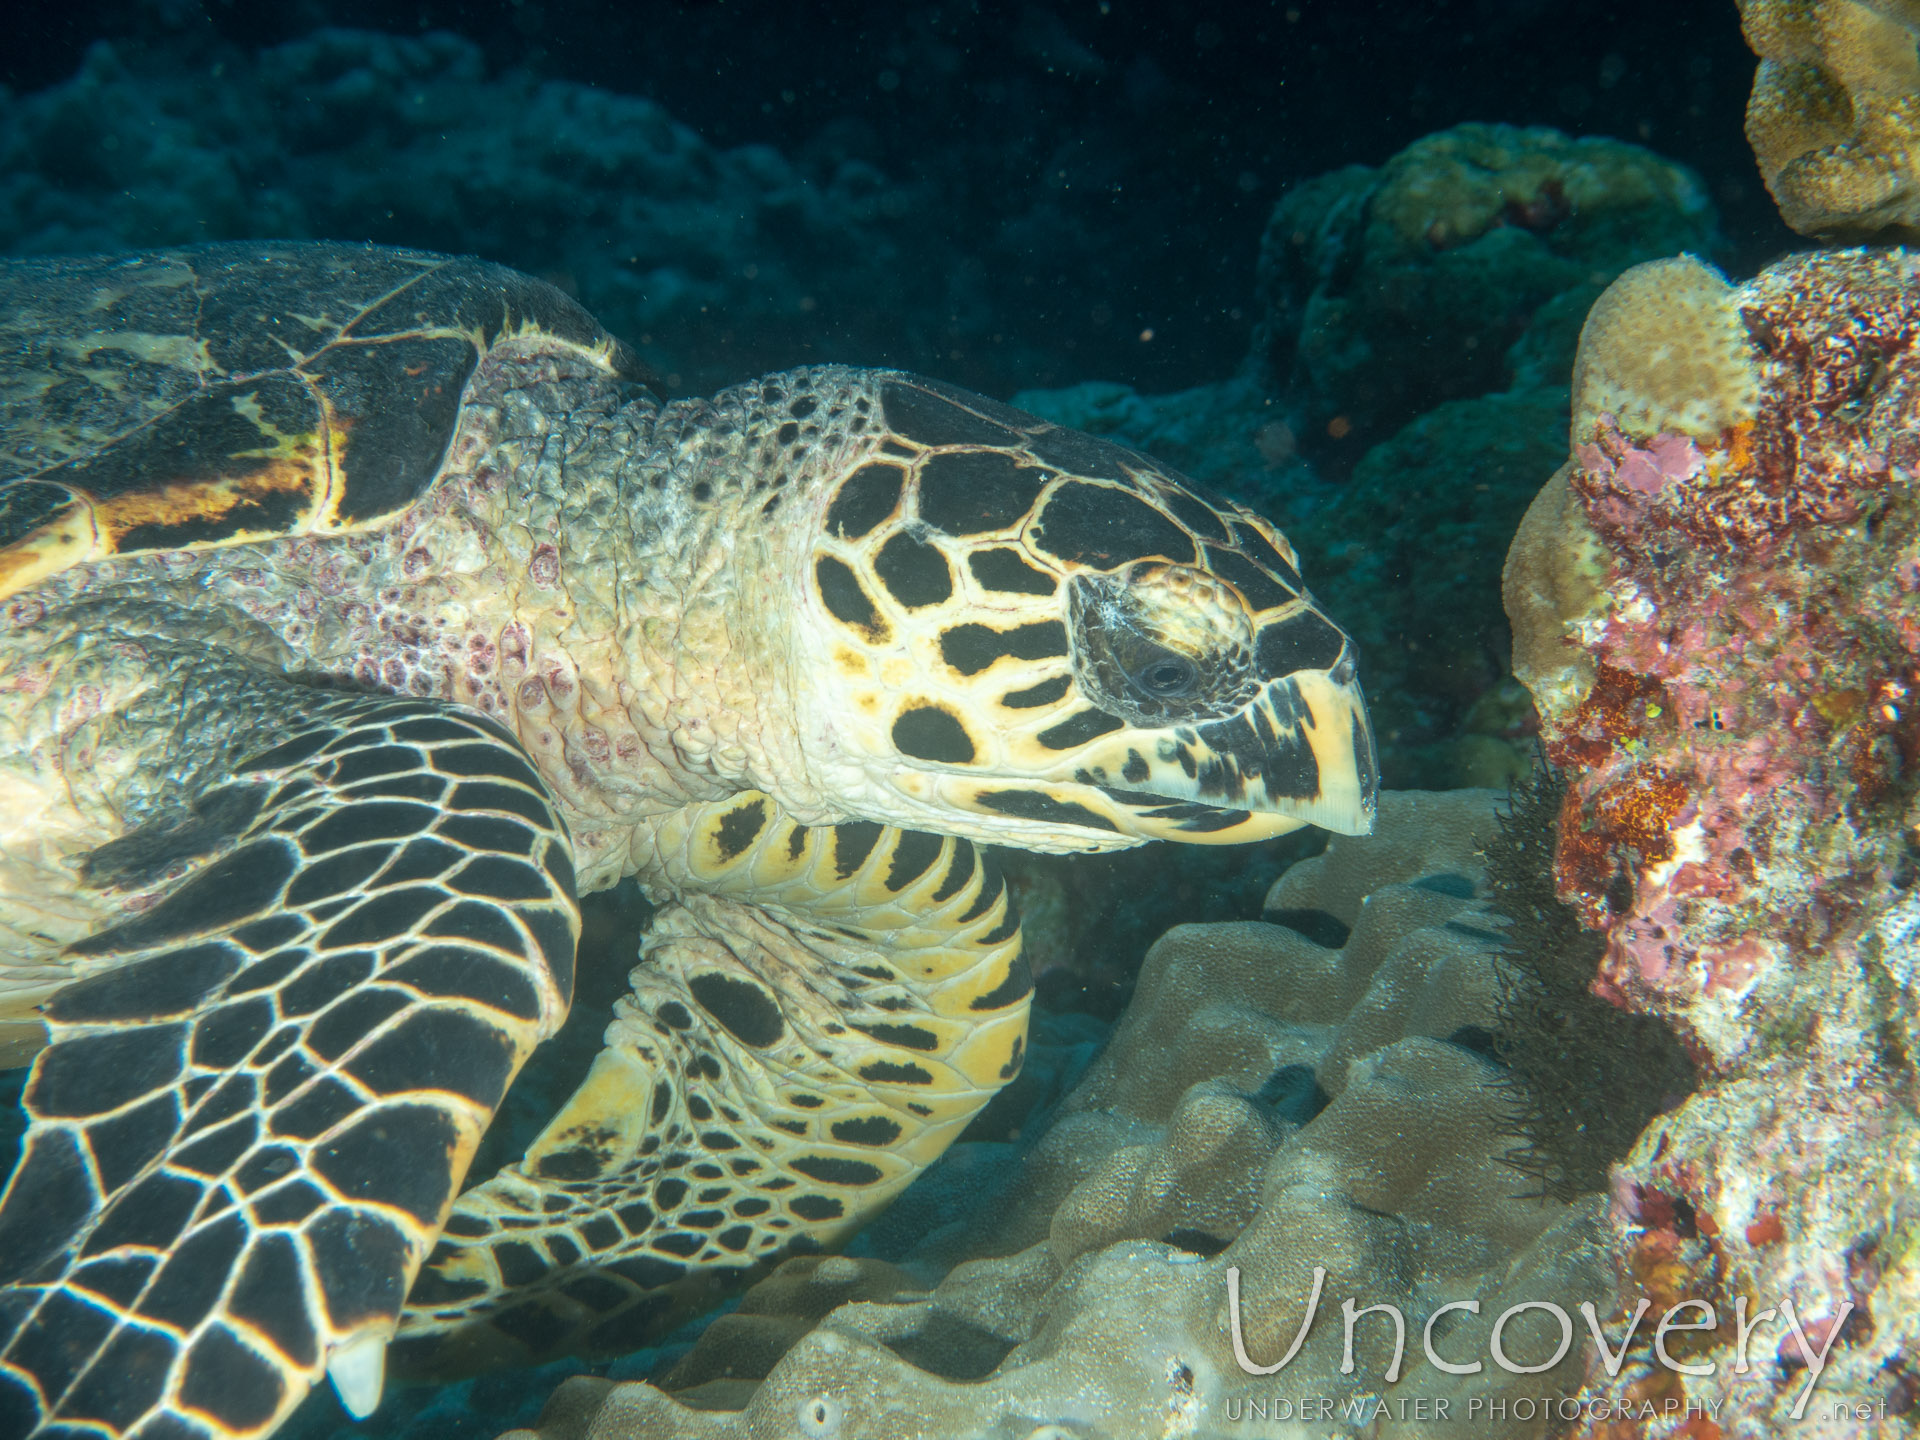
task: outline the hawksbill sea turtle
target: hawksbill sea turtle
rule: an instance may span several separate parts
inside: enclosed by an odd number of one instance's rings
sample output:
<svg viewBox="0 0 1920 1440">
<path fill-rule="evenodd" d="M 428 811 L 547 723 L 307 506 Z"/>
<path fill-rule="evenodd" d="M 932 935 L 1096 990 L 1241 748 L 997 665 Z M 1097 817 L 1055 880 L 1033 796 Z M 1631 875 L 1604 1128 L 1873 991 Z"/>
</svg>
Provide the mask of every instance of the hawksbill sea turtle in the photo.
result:
<svg viewBox="0 0 1920 1440">
<path fill-rule="evenodd" d="M 1131 451 L 909 373 L 827 366 L 774 374 L 707 398 L 660 403 L 617 342 L 552 286 L 478 261 L 334 243 L 258 243 L 0 265 L 0 1061 L 26 1064 L 24 1152 L 0 1204 L 0 1434 L 186 1440 L 267 1435 L 325 1374 L 356 1415 L 377 1406 L 388 1364 L 425 1374 L 631 1348 L 711 1301 L 718 1281 L 845 1238 L 923 1170 L 1020 1066 L 1031 991 L 1017 920 L 986 844 L 1055 852 L 1256 840 L 1311 823 L 1349 834 L 1370 828 L 1377 771 L 1351 643 L 1311 600 L 1287 542 L 1264 521 Z M 519 1161 L 462 1194 L 465 1171 L 509 1081 L 569 1011 L 582 894 L 634 874 L 660 907 L 591 1073 Z"/>
</svg>

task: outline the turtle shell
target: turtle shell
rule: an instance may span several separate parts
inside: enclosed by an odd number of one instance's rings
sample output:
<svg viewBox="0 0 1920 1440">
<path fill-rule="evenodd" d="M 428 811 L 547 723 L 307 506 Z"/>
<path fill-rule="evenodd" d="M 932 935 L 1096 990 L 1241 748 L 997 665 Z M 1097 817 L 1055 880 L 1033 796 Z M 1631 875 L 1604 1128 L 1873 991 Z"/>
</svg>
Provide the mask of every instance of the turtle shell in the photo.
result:
<svg viewBox="0 0 1920 1440">
<path fill-rule="evenodd" d="M 366 529 L 418 499 L 438 475 L 458 421 L 465 384 L 484 354 L 504 340 L 572 354 L 616 376 L 641 379 L 632 356 L 571 299 L 552 286 L 495 264 L 414 251 L 318 242 L 219 244 L 127 256 L 22 258 L 0 262 L 0 599 L 75 564 L 115 555 L 217 546 L 291 534 Z"/>
</svg>

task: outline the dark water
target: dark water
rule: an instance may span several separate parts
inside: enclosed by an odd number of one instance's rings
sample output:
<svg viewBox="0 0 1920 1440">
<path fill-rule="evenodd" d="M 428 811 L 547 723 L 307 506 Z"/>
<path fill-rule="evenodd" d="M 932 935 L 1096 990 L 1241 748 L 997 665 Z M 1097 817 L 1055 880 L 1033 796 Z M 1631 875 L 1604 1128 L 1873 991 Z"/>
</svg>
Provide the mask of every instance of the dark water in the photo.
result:
<svg viewBox="0 0 1920 1440">
<path fill-rule="evenodd" d="M 1631 262 L 1684 246 L 1742 274 L 1790 247 L 1739 129 L 1752 67 L 1731 2 L 1505 0 L 1207 5 L 1109 0 L 1049 4 L 421 3 L 149 1 L 37 7 L 11 17 L 0 81 L 0 252 L 54 254 L 260 237 L 331 237 L 481 254 L 554 280 L 637 348 L 671 394 L 703 393 L 764 371 L 826 360 L 907 367 L 1011 399 L 1049 415 L 1142 445 L 1282 522 L 1330 611 L 1361 640 L 1389 785 L 1500 784 L 1526 761 L 1529 715 L 1510 685 L 1497 568 L 1521 509 L 1564 450 L 1566 366 L 1587 292 Z M 1100 1046 L 1150 940 L 1178 921 L 1249 918 L 1294 847 L 1198 852 L 1067 865 L 1009 862 L 1020 884 L 1057 901 L 1029 1076 L 970 1131 L 945 1186 L 916 1192 L 862 1244 L 882 1257 L 965 1210 L 953 1197 L 1005 1162 Z M 1611 137 L 1688 168 L 1696 202 L 1688 213 L 1604 230 L 1554 186 L 1462 238 L 1432 229 L 1434 256 L 1500 229 L 1520 239 L 1509 274 L 1372 254 L 1363 216 L 1310 256 L 1269 220 L 1304 181 L 1390 157 L 1462 122 L 1552 127 L 1569 137 Z M 531 1416 L 564 1367 L 394 1398 L 363 1433 L 480 1436 Z M 1366 293 L 1377 261 L 1427 297 L 1385 329 L 1334 334 L 1378 352 L 1352 370 L 1314 368 L 1309 341 L 1318 300 Z M 600 1019 L 588 1015 L 519 1091 L 483 1163 L 499 1164 L 591 1054 Z M 596 904 L 608 955 L 629 955 L 644 909 L 629 893 Z M 297 1423 L 314 1434 L 346 1422 L 323 1393 Z M 634 1357 L 600 1373 L 647 1375 L 672 1349 Z"/>
<path fill-rule="evenodd" d="M 625 308 L 607 267 L 665 256 L 698 285 L 720 267 L 758 265 L 760 311 L 778 289 L 815 307 L 777 316 L 692 308 L 647 333 L 690 390 L 810 359 L 903 364 L 996 394 L 1099 377 L 1164 392 L 1221 378 L 1243 357 L 1255 319 L 1251 281 L 1263 221 L 1288 184 L 1350 164 L 1377 164 L 1421 135 L 1474 119 L 1637 141 L 1698 170 L 1720 212 L 1730 260 L 1748 270 L 1787 244 L 1739 132 L 1752 67 L 1732 5 L 1495 0 L 1209 5 L 1127 3 L 894 5 L 423 3 L 150 3 L 31 7 L 13 18 L 0 74 L 15 101 L 0 111 L 9 187 L 0 201 L 0 246 L 25 252 L 272 235 L 322 235 L 472 251 L 537 271 L 567 271 L 600 313 Z M 761 208 L 746 233 L 717 222 L 676 254 L 613 194 L 565 211 L 549 201 L 601 186 L 589 172 L 628 143 L 587 120 L 546 154 L 514 137 L 516 115 L 486 94 L 505 77 L 572 82 L 650 100 L 716 150 L 770 146 L 817 195 Z M 282 50 L 332 25 L 410 41 L 445 32 L 470 43 L 475 71 L 383 46 L 292 62 Z M 352 173 L 371 164 L 406 178 L 459 175 L 422 162 L 436 143 L 489 170 L 469 205 Z M 50 123 L 33 115 L 103 40 L 134 83 L 128 105 L 109 78 Z M 165 179 L 191 192 L 131 206 L 113 192 Z M 436 71 L 459 70 L 461 94 L 412 95 Z M 156 122 L 167 134 L 155 164 L 135 165 Z M 655 172 L 656 190 L 686 178 Z"/>
</svg>

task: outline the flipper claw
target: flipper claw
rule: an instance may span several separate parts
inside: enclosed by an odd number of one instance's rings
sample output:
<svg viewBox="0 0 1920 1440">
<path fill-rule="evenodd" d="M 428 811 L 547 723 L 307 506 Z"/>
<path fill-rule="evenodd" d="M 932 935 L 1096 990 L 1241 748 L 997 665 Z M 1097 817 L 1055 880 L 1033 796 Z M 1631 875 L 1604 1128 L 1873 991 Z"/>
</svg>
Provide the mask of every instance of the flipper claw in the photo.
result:
<svg viewBox="0 0 1920 1440">
<path fill-rule="evenodd" d="M 332 1350 L 328 1358 L 327 1372 L 342 1405 L 355 1420 L 363 1420 L 371 1416 L 379 1405 L 384 1383 L 385 1357 L 388 1335 L 367 1330 Z"/>
</svg>

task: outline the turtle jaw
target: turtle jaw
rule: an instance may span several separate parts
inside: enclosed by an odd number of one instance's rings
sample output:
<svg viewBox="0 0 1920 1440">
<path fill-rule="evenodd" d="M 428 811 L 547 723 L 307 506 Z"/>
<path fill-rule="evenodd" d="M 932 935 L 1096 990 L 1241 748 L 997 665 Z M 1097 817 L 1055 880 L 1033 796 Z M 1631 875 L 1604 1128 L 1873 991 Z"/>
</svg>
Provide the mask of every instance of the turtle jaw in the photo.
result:
<svg viewBox="0 0 1920 1440">
<path fill-rule="evenodd" d="M 1060 774 L 1033 779 L 984 780 L 941 775 L 935 785 L 941 802 L 996 821 L 998 842 L 1038 850 L 1108 850 L 1159 839 L 1211 845 L 1260 841 L 1311 824 L 1342 834 L 1363 835 L 1372 829 L 1378 786 L 1376 755 L 1365 703 L 1351 665 L 1344 660 L 1331 670 L 1298 671 L 1267 681 L 1243 707 L 1228 715 L 1154 730 L 1124 729 L 1080 751 Z"/>
<path fill-rule="evenodd" d="M 1305 671 L 1271 680 L 1235 715 L 1173 727 L 1156 735 L 1151 755 L 1127 744 L 1117 769 L 1103 757 L 1088 757 L 1120 781 L 1103 783 L 1101 791 L 1130 817 L 1129 831 L 1149 837 L 1197 843 L 1234 843 L 1265 838 L 1310 824 L 1341 834 L 1364 835 L 1372 830 L 1379 783 L 1373 738 L 1363 696 L 1347 665 L 1332 671 Z"/>
</svg>

